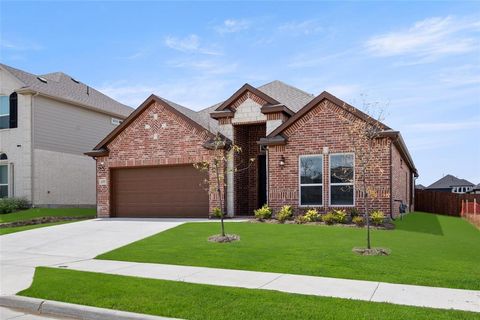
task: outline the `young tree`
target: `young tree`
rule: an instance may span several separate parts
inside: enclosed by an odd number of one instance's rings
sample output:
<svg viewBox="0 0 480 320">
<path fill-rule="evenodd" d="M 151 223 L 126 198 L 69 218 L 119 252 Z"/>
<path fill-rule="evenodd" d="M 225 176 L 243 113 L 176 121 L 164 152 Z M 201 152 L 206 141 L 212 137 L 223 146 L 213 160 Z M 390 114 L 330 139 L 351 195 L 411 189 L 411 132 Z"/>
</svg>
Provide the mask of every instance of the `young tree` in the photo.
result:
<svg viewBox="0 0 480 320">
<path fill-rule="evenodd" d="M 381 132 L 390 129 L 381 122 L 384 120 L 384 113 L 383 109 L 378 102 L 367 102 L 364 98 L 362 112 L 348 105 L 343 106 L 350 111 L 340 116 L 348 123 L 347 132 L 350 141 L 350 145 L 355 155 L 355 161 L 356 175 L 354 183 L 355 189 L 360 191 L 360 198 L 364 205 L 364 214 L 366 222 L 367 232 L 367 248 L 371 250 L 370 217 L 371 203 L 380 196 L 374 184 L 375 178 L 384 173 L 385 169 L 383 163 L 376 158 L 375 155 L 388 153 L 388 144 L 385 143 L 387 138 L 383 137 Z"/>
<path fill-rule="evenodd" d="M 203 183 L 206 190 L 209 194 L 216 194 L 219 202 L 219 208 L 215 208 L 220 218 L 221 224 L 221 236 L 226 237 L 224 222 L 225 211 L 226 207 L 226 200 L 224 194 L 224 190 L 226 186 L 226 178 L 228 173 L 247 170 L 255 160 L 254 158 L 249 159 L 249 163 L 247 164 L 240 162 L 229 167 L 229 162 L 232 163 L 235 154 L 240 154 L 242 151 L 241 147 L 231 143 L 228 139 L 221 134 L 217 132 L 213 138 L 206 143 L 206 147 L 212 150 L 212 156 L 210 161 L 204 161 L 193 164 L 197 170 L 208 173 Z"/>
</svg>

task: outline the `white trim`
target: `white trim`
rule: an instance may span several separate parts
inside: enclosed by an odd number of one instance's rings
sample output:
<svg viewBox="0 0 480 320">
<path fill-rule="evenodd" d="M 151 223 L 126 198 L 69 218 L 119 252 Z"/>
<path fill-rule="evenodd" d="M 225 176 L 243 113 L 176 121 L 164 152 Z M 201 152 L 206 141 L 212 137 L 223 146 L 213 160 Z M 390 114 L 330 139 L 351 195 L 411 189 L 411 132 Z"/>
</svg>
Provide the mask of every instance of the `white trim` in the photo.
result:
<svg viewBox="0 0 480 320">
<path fill-rule="evenodd" d="M 324 191 L 325 193 L 324 184 L 324 155 L 322 154 L 309 154 L 305 155 L 299 155 L 298 158 L 298 195 L 299 193 L 298 202 L 298 206 L 303 208 L 308 207 L 323 207 L 324 205 Z M 321 166 L 322 170 L 322 182 L 320 183 L 313 184 L 309 183 L 303 184 L 301 182 L 301 158 L 307 158 L 310 157 L 320 157 L 322 162 Z M 322 188 L 321 204 L 310 205 L 306 204 L 304 206 L 301 202 L 301 187 L 304 186 L 321 186 Z"/>
<path fill-rule="evenodd" d="M 329 155 L 328 174 L 329 202 L 328 200 L 329 206 L 330 207 L 355 207 L 356 205 L 356 193 L 355 182 L 356 177 L 355 172 L 356 172 L 355 167 L 355 153 L 351 152 L 345 152 L 341 153 L 330 153 Z M 352 155 L 353 157 L 353 182 L 351 183 L 332 183 L 331 180 L 331 156 L 335 156 L 338 155 Z M 353 188 L 353 204 L 348 205 L 344 205 L 332 204 L 331 195 L 332 195 L 331 188 L 333 186 L 352 186 Z"/>
</svg>

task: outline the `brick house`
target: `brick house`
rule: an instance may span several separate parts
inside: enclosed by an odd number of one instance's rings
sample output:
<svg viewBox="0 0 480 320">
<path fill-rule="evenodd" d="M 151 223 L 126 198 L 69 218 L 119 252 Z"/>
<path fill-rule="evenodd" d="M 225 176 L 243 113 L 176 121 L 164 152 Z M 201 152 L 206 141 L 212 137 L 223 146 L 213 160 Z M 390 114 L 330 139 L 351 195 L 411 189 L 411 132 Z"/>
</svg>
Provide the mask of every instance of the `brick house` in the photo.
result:
<svg viewBox="0 0 480 320">
<path fill-rule="evenodd" d="M 242 153 L 235 153 L 226 145 L 223 151 L 229 159 L 224 180 L 225 209 L 229 216 L 253 215 L 253 210 L 267 202 L 275 211 L 285 204 L 292 205 L 297 213 L 313 206 L 323 213 L 333 208 L 365 208 L 356 186 L 357 173 L 356 157 L 347 134 L 350 119 L 357 121 L 369 121 L 373 120 L 357 109 L 326 92 L 314 96 L 277 80 L 257 88 L 246 84 L 225 101 L 197 112 L 162 98 L 152 95 L 120 125 L 87 154 L 95 159 L 97 164 L 97 214 L 101 217 L 207 217 L 213 208 L 219 206 L 218 197 L 202 189 L 202 180 L 213 178 L 213 174 L 201 173 L 192 164 L 202 161 L 211 161 L 214 153 L 209 144 L 216 133 L 220 133 L 232 143 L 242 148 Z M 373 153 L 378 168 L 370 176 L 376 196 L 372 206 L 394 216 L 398 214 L 400 200 L 413 211 L 413 191 L 415 178 L 418 174 L 411 157 L 399 132 L 381 124 L 381 135 L 375 142 Z M 238 171 L 232 169 L 248 162 L 252 158 L 256 159 L 254 163 Z"/>
</svg>

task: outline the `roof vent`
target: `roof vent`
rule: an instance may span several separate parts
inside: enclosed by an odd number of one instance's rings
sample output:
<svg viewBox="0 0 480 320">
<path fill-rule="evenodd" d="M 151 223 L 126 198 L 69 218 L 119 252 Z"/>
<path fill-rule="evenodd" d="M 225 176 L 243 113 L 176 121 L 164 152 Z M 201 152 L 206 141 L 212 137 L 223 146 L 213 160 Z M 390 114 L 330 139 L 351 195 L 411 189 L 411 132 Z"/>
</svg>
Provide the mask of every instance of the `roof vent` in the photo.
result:
<svg viewBox="0 0 480 320">
<path fill-rule="evenodd" d="M 73 78 L 71 78 L 72 81 L 78 84 L 79 83 L 81 83 L 79 81 Z"/>
<path fill-rule="evenodd" d="M 45 83 L 47 83 L 47 79 L 46 79 L 42 77 L 38 76 L 37 79 L 42 82 Z"/>
</svg>

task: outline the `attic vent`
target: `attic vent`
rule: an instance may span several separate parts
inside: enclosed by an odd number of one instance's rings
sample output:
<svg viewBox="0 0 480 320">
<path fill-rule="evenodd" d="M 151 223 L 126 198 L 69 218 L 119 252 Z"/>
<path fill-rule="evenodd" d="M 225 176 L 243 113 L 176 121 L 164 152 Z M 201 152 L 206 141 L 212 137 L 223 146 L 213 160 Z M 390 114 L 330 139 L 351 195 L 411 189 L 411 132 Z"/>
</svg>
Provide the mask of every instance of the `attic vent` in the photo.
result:
<svg viewBox="0 0 480 320">
<path fill-rule="evenodd" d="M 38 76 L 40 77 L 37 77 L 38 80 L 44 83 L 47 83 L 47 80 L 45 78 Z"/>
<path fill-rule="evenodd" d="M 78 84 L 79 83 L 81 83 L 79 81 L 73 78 L 71 78 L 72 81 Z"/>
</svg>

